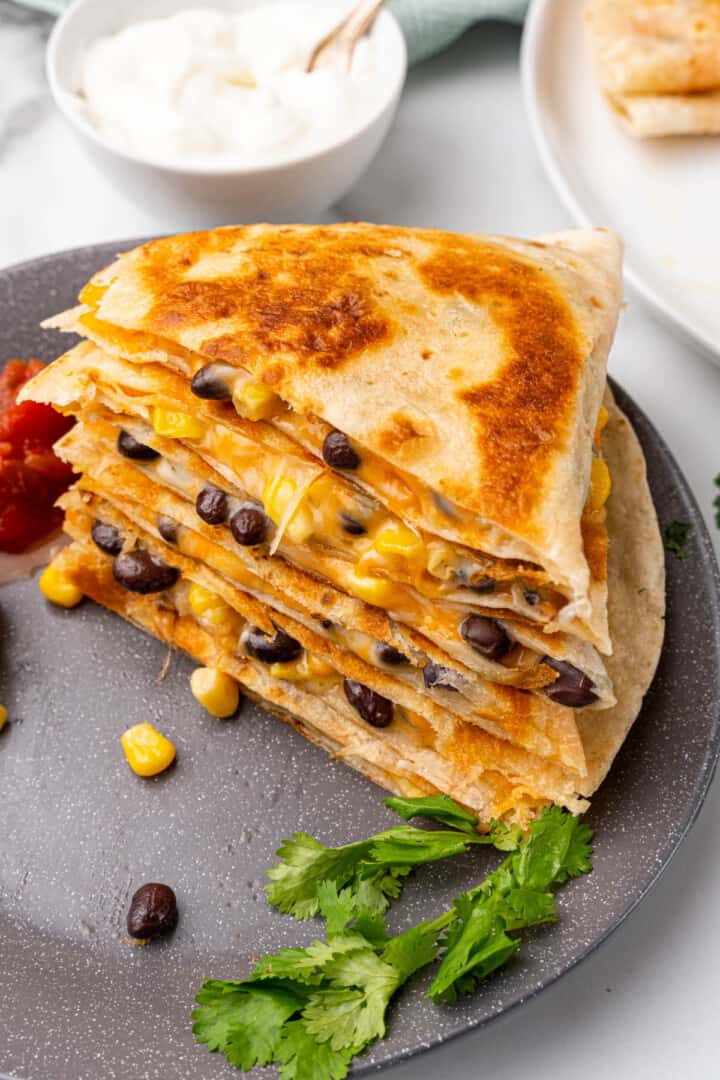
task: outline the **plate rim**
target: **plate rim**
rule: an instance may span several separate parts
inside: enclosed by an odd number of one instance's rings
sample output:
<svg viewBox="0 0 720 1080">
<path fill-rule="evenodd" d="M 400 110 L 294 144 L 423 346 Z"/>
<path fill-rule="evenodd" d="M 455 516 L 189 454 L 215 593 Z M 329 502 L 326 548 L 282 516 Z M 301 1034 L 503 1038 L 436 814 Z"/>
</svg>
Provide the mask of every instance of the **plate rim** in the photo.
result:
<svg viewBox="0 0 720 1080">
<path fill-rule="evenodd" d="M 477 1032 L 534 999 L 594 954 L 633 913 L 655 887 L 695 824 L 703 808 L 720 760 L 720 701 L 716 706 L 712 727 L 708 728 L 703 760 L 687 811 L 672 838 L 667 842 L 640 890 L 615 917 L 615 921 L 573 958 L 526 992 L 522 992 L 499 1012 L 478 1019 L 429 1043 L 407 1047 L 379 1061 L 357 1059 L 350 1072 L 350 1076 L 361 1076 L 406 1062 L 412 1058 L 438 1050 L 456 1040 Z M 610 375 L 609 381 L 623 411 L 628 408 L 646 427 L 656 448 L 677 475 L 681 492 L 693 512 L 697 525 L 694 538 L 699 545 L 702 563 L 711 577 L 714 602 L 712 606 L 716 652 L 720 668 L 720 570 L 708 528 L 690 485 L 667 443 L 643 409 Z M 0 284 L 14 274 L 31 271 L 35 267 L 77 255 L 97 252 L 112 258 L 111 250 L 124 251 L 147 241 L 149 237 L 105 241 L 73 247 L 20 261 L 0 269 Z M 5 1074 L 0 1071 L 0 1080 L 5 1080 Z"/>
<path fill-rule="evenodd" d="M 522 35 L 520 51 L 520 66 L 522 93 L 525 112 L 535 146 L 546 174 L 559 198 L 575 222 L 582 227 L 592 227 L 598 224 L 585 210 L 575 193 L 574 186 L 562 168 L 551 137 L 545 126 L 545 112 L 541 104 L 540 83 L 540 71 L 543 55 L 541 43 L 549 21 L 554 14 L 563 10 L 563 0 L 531 0 Z M 720 364 L 720 340 L 715 341 L 672 304 L 662 299 L 633 264 L 632 255 L 626 253 L 623 269 L 624 277 L 632 288 L 658 317 L 676 333 L 696 347 L 713 363 Z"/>
</svg>

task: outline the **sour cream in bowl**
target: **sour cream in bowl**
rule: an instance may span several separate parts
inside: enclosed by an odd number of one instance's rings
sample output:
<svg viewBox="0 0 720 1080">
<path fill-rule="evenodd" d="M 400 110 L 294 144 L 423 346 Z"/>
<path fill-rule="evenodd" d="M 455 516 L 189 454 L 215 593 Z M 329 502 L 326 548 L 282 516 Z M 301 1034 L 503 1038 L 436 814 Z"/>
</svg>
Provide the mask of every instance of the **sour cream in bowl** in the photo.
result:
<svg viewBox="0 0 720 1080">
<path fill-rule="evenodd" d="M 127 0 L 123 5 L 96 0 L 75 0 L 56 26 L 48 46 L 47 73 L 56 102 L 98 162 L 135 197 L 163 207 L 226 204 L 228 213 L 243 219 L 312 217 L 343 195 L 368 165 L 389 128 L 404 81 L 406 58 L 402 35 L 393 17 L 383 10 L 368 35 L 357 44 L 350 72 L 306 71 L 313 48 L 350 8 L 349 2 L 311 3 L 307 0 L 220 0 L 207 7 L 178 0 Z"/>
</svg>

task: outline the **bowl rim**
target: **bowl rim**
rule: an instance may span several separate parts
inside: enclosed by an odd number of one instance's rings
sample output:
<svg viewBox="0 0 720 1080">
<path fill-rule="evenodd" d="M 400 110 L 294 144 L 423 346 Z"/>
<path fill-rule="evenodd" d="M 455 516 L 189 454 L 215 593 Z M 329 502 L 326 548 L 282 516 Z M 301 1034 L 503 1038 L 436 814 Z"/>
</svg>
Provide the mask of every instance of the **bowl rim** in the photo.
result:
<svg viewBox="0 0 720 1080">
<path fill-rule="evenodd" d="M 58 18 L 51 32 L 45 51 L 45 73 L 54 102 L 64 117 L 77 132 L 112 155 L 136 165 L 149 167 L 167 173 L 214 177 L 253 176 L 285 170 L 290 167 L 314 162 L 346 146 L 365 133 L 398 101 L 406 79 L 408 64 L 407 46 L 403 32 L 397 19 L 386 5 L 381 9 L 374 24 L 385 39 L 394 39 L 399 61 L 385 93 L 365 121 L 337 140 L 309 152 L 297 152 L 264 164 L 244 165 L 219 165 L 173 162 L 126 150 L 104 136 L 70 104 L 71 93 L 63 86 L 58 74 L 58 59 L 64 47 L 64 37 L 68 27 L 84 9 L 105 0 L 73 0 Z M 256 6 L 265 6 L 269 0 L 255 0 Z"/>
</svg>

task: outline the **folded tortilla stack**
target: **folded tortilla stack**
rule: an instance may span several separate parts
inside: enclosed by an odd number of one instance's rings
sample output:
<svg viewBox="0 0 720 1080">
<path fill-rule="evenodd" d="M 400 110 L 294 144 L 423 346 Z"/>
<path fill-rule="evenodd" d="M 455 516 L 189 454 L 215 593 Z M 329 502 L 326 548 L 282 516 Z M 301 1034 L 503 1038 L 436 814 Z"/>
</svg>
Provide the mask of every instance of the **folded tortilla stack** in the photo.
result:
<svg viewBox="0 0 720 1080">
<path fill-rule="evenodd" d="M 626 129 L 639 137 L 671 135 L 720 133 L 720 0 L 589 0 L 585 10 L 585 20 L 599 79 L 607 100 Z"/>
<path fill-rule="evenodd" d="M 639 445 L 606 386 L 606 363 L 620 304 L 620 245 L 606 230 L 565 232 L 532 242 L 360 224 L 233 227 L 157 240 L 121 256 L 84 286 L 78 306 L 48 323 L 84 338 L 30 383 L 24 395 L 77 416 L 78 423 L 55 449 L 81 476 L 62 501 L 72 545 L 57 557 L 57 568 L 93 599 L 238 682 L 245 691 L 320 745 L 394 792 L 446 792 L 480 814 L 525 822 L 551 801 L 579 812 L 604 775 L 637 713 L 658 659 L 663 627 L 663 554 Z"/>
</svg>

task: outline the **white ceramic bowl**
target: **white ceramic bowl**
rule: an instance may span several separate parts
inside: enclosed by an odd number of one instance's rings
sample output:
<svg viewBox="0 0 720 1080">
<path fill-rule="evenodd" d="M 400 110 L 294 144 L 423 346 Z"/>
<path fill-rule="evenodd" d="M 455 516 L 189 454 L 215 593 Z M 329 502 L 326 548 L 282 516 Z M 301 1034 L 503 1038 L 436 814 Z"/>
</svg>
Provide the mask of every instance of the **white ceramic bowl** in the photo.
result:
<svg viewBox="0 0 720 1080">
<path fill-rule="evenodd" d="M 137 21 L 170 15 L 183 9 L 204 6 L 231 11 L 277 2 L 275 0 L 75 0 L 58 20 L 49 41 L 46 60 L 47 75 L 54 100 L 94 161 L 123 191 L 146 206 L 167 211 L 207 213 L 208 209 L 229 221 L 297 221 L 313 218 L 344 195 L 367 168 L 389 130 L 404 83 L 407 61 L 404 37 L 394 17 L 383 9 L 371 30 L 376 42 L 378 78 L 385 92 L 376 110 L 365 124 L 323 150 L 297 154 L 261 167 L 162 164 L 125 151 L 108 142 L 83 116 L 74 93 L 79 63 L 85 50 L 93 41 Z"/>
</svg>

